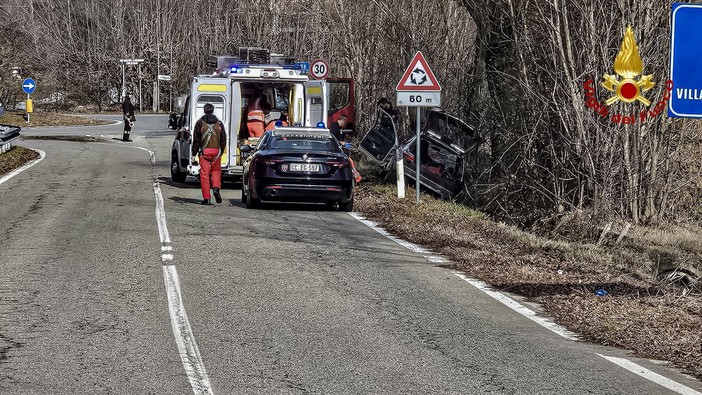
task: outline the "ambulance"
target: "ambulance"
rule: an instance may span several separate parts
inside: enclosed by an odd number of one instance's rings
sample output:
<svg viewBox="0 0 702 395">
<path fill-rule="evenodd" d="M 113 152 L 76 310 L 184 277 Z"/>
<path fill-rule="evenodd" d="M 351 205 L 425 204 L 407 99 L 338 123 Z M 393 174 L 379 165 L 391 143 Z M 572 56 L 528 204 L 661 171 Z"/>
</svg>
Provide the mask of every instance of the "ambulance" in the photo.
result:
<svg viewBox="0 0 702 395">
<path fill-rule="evenodd" d="M 227 135 L 227 148 L 221 157 L 222 178 L 240 178 L 243 173 L 243 163 L 247 154 L 240 152 L 239 148 L 242 144 L 255 146 L 256 140 L 249 138 L 246 125 L 248 104 L 256 98 L 263 98 L 270 106 L 270 115 L 275 119 L 284 119 L 289 126 L 314 127 L 323 122 L 326 127 L 342 115 L 346 116 L 352 128 L 354 119 L 353 79 L 316 80 L 309 76 L 309 62 L 296 62 L 292 58 L 270 53 L 266 50 L 258 48 L 240 48 L 238 56 L 218 56 L 210 65 L 217 67 L 212 75 L 200 75 L 193 78 L 189 95 L 185 103 L 171 151 L 171 175 L 173 181 L 184 182 L 188 176 L 199 176 L 199 165 L 196 158 L 191 155 L 192 136 L 195 124 L 204 114 L 203 106 L 208 103 L 214 106 L 214 113 L 224 124 Z"/>
</svg>

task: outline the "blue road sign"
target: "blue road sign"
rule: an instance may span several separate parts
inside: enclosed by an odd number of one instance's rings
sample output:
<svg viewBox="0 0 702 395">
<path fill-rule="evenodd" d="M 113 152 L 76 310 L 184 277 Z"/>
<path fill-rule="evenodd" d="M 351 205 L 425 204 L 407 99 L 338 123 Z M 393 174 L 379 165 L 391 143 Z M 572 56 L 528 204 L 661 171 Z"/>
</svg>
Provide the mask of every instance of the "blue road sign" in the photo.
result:
<svg viewBox="0 0 702 395">
<path fill-rule="evenodd" d="M 668 113 L 669 117 L 702 118 L 702 45 L 700 45 L 700 37 L 702 37 L 702 4 L 678 3 L 673 3 L 672 9 L 670 77 L 673 82 L 673 90 L 669 104 Z"/>
<path fill-rule="evenodd" d="M 30 94 L 34 92 L 36 88 L 36 84 L 34 80 L 30 78 L 26 78 L 22 83 L 22 87 L 25 93 Z"/>
</svg>

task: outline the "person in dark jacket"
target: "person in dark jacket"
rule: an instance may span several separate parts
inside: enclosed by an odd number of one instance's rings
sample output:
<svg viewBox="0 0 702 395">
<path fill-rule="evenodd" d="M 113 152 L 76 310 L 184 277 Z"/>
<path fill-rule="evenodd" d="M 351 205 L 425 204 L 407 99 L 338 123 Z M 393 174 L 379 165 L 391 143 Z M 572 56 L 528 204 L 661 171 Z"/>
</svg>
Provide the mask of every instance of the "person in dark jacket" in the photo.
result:
<svg viewBox="0 0 702 395">
<path fill-rule="evenodd" d="M 214 108 L 213 104 L 207 103 L 204 107 L 205 115 L 196 122 L 194 129 L 192 149 L 192 155 L 195 156 L 199 155 L 201 189 L 203 198 L 202 205 L 210 205 L 210 188 L 212 187 L 213 194 L 217 203 L 223 203 L 220 192 L 221 184 L 221 162 L 220 157 L 225 152 L 227 140 L 225 129 L 221 121 L 213 114 Z"/>
<path fill-rule="evenodd" d="M 129 95 L 126 95 L 122 104 L 123 115 L 124 125 L 123 137 L 123 141 L 130 141 L 130 133 L 134 123 L 136 119 L 135 117 L 133 104 L 131 102 Z"/>
<path fill-rule="evenodd" d="M 338 120 L 332 123 L 329 128 L 332 135 L 343 145 L 345 138 L 342 132 L 343 128 L 347 125 L 347 118 L 345 115 L 341 115 Z"/>
</svg>

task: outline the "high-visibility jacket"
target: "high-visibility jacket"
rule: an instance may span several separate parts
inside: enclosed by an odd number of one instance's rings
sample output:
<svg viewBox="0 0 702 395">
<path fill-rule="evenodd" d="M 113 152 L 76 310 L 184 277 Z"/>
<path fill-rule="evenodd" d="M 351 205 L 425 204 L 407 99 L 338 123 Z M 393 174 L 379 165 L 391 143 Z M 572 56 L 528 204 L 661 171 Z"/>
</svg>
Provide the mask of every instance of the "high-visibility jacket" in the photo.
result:
<svg viewBox="0 0 702 395">
<path fill-rule="evenodd" d="M 264 133 L 265 129 L 264 125 L 264 112 L 261 110 L 250 110 L 247 115 L 247 126 L 249 137 L 261 137 Z"/>
</svg>

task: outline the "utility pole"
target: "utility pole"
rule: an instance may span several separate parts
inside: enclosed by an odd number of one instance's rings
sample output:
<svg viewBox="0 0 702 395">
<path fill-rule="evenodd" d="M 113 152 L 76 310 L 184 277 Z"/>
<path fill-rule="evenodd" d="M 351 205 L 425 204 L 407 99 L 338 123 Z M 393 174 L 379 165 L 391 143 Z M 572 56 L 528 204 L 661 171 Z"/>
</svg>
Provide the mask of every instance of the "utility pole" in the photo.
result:
<svg viewBox="0 0 702 395">
<path fill-rule="evenodd" d="M 169 73 L 170 74 L 172 79 L 173 71 L 173 40 L 171 36 L 170 41 L 170 62 Z M 173 110 L 172 93 L 172 88 L 173 84 L 172 80 L 170 81 L 169 82 L 169 112 L 170 114 Z"/>
<path fill-rule="evenodd" d="M 156 85 L 156 93 L 155 97 L 156 107 L 155 112 L 158 113 L 160 112 L 160 83 L 159 79 L 160 71 L 160 40 L 161 28 L 160 13 L 161 7 L 160 0 L 157 0 L 157 10 L 159 10 L 159 13 L 157 13 L 157 30 L 156 34 L 157 38 L 157 62 Z"/>
<path fill-rule="evenodd" d="M 143 113 L 143 105 L 142 86 L 142 78 L 141 61 L 138 66 L 139 88 L 139 99 L 140 113 Z"/>
<path fill-rule="evenodd" d="M 126 96 L 125 77 L 125 66 L 126 60 L 120 60 L 122 69 L 122 83 L 121 96 L 121 100 L 123 103 Z"/>
</svg>

